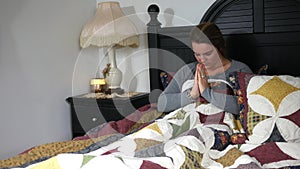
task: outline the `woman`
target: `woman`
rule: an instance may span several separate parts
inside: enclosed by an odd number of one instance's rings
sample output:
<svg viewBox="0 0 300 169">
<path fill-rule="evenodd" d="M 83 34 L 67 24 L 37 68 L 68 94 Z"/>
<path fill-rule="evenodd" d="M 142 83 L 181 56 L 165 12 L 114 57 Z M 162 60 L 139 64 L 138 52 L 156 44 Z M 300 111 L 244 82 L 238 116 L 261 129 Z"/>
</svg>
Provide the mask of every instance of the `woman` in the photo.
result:
<svg viewBox="0 0 300 169">
<path fill-rule="evenodd" d="M 226 55 L 225 48 L 225 41 L 219 28 L 213 23 L 202 23 L 191 30 L 190 37 L 193 51 L 197 62 L 191 63 L 184 66 L 177 72 L 168 86 L 161 94 L 158 99 L 158 110 L 162 112 L 169 112 L 194 102 L 201 96 L 205 100 L 226 111 L 235 114 L 239 114 L 239 107 L 237 103 L 237 97 L 232 95 L 227 94 L 214 91 L 208 83 L 214 79 L 225 82 L 228 81 L 229 75 L 233 72 L 252 72 L 250 68 L 244 63 L 231 59 Z"/>
</svg>

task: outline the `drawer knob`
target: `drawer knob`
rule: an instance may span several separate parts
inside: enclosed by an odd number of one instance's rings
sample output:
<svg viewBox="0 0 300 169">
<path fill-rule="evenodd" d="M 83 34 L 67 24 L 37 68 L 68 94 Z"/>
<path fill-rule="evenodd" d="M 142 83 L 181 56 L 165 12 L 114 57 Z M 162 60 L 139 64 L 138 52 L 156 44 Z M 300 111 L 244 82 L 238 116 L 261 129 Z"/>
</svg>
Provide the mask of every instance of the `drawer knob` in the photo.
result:
<svg viewBox="0 0 300 169">
<path fill-rule="evenodd" d="M 93 118 L 92 119 L 93 122 L 97 121 L 97 118 L 95 117 Z"/>
</svg>

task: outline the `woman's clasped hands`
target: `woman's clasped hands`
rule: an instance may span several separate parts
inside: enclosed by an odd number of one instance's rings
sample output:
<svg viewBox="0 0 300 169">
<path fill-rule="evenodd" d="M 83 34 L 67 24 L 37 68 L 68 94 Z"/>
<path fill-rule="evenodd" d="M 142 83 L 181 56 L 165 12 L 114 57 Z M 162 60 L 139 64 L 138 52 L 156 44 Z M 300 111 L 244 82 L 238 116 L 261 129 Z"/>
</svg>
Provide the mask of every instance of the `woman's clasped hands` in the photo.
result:
<svg viewBox="0 0 300 169">
<path fill-rule="evenodd" d="M 201 93 L 209 86 L 207 79 L 207 72 L 205 68 L 205 65 L 201 63 L 198 63 L 196 69 L 194 80 L 194 84 L 190 92 L 190 96 L 195 99 L 199 97 L 200 97 Z"/>
</svg>

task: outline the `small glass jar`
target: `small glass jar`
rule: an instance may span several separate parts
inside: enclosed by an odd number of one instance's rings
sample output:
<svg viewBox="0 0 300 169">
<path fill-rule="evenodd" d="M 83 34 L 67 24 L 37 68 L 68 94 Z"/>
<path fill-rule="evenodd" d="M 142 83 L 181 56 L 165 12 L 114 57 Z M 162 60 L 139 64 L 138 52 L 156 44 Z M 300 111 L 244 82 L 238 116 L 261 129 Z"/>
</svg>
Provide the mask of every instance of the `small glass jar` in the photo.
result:
<svg viewBox="0 0 300 169">
<path fill-rule="evenodd" d="M 92 80 L 91 78 L 90 84 L 91 88 L 91 92 L 96 93 L 101 93 L 105 92 L 106 84 L 105 79 L 103 78 L 93 78 Z"/>
</svg>

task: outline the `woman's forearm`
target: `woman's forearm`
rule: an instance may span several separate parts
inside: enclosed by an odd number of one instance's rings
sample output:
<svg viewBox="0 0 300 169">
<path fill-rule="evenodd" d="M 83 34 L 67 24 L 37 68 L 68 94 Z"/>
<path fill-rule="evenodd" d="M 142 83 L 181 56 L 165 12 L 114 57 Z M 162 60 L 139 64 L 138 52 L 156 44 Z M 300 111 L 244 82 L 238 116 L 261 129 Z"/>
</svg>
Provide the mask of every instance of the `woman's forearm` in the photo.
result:
<svg viewBox="0 0 300 169">
<path fill-rule="evenodd" d="M 186 105 L 194 102 L 194 98 L 193 100 L 189 95 L 190 90 L 188 90 L 181 93 L 164 93 L 164 92 L 159 96 L 157 105 L 158 111 L 163 112 L 169 112 L 177 109 Z"/>
<path fill-rule="evenodd" d="M 202 96 L 203 97 L 209 102 L 216 106 L 217 107 L 227 112 L 234 114 L 239 114 L 239 106 L 237 102 L 237 97 L 235 96 L 221 93 L 215 92 L 212 89 L 208 88 L 203 91 Z"/>
</svg>

